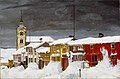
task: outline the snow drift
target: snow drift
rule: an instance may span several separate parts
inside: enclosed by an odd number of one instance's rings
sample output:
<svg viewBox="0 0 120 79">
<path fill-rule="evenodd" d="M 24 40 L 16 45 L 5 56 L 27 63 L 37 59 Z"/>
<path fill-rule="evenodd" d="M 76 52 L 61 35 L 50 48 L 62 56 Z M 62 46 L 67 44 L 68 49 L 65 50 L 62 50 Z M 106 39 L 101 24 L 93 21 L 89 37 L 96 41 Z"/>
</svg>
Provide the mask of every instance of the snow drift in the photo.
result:
<svg viewBox="0 0 120 79">
<path fill-rule="evenodd" d="M 30 63 L 28 66 L 28 68 L 24 69 L 24 67 L 22 66 L 15 67 L 10 69 L 8 68 L 2 69 L 2 66 L 1 69 L 1 77 L 2 79 L 7 78 L 13 79 L 24 78 L 24 79 L 31 78 L 35 78 L 44 79 L 51 78 L 49 79 L 57 78 L 62 79 L 60 78 L 74 79 L 78 79 L 80 78 L 80 74 L 79 69 L 81 69 L 81 78 L 120 78 L 120 61 L 117 62 L 119 63 L 115 66 L 112 66 L 110 63 L 108 56 L 108 53 L 106 49 L 102 48 L 101 53 L 102 51 L 103 56 L 103 60 L 101 61 L 99 61 L 98 65 L 97 65 L 94 67 L 88 68 L 84 68 L 83 70 L 82 66 L 81 68 L 83 61 L 70 62 L 69 65 L 65 71 L 62 71 L 61 64 L 60 62 L 52 62 L 52 61 L 46 66 L 42 69 L 38 69 L 38 65 L 35 63 Z"/>
</svg>

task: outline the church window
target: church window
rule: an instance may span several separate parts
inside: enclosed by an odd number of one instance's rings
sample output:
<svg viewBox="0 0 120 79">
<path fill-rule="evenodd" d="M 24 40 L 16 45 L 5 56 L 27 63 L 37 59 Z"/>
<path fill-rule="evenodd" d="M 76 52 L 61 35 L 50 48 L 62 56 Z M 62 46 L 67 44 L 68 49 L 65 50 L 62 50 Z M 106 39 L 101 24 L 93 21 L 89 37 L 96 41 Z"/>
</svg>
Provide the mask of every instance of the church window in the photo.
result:
<svg viewBox="0 0 120 79">
<path fill-rule="evenodd" d="M 23 39 L 22 40 L 21 38 L 20 43 L 23 43 Z"/>
</svg>

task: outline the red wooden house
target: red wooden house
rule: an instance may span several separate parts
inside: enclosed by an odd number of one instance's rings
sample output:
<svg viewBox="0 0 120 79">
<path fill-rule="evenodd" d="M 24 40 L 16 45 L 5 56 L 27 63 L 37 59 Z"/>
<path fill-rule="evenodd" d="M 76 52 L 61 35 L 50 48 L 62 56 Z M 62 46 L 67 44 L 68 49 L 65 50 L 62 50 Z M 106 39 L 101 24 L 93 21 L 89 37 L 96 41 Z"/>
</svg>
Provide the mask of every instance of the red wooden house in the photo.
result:
<svg viewBox="0 0 120 79">
<path fill-rule="evenodd" d="M 72 50 L 72 53 L 78 53 L 78 50 L 74 51 L 73 50 L 74 47 L 72 46 L 75 46 L 76 50 L 78 46 L 81 46 L 84 50 L 86 59 L 89 63 L 90 66 L 94 66 L 99 63 L 97 62 L 100 61 L 104 58 L 103 57 L 101 50 L 103 47 L 108 51 L 108 56 L 111 62 L 111 64 L 116 65 L 117 63 L 117 59 L 120 60 L 120 36 L 108 36 L 110 37 L 95 38 L 90 37 L 88 38 L 81 39 L 69 42 L 70 52 L 70 54 Z M 74 62 L 75 60 L 74 55 L 72 59 Z"/>
</svg>

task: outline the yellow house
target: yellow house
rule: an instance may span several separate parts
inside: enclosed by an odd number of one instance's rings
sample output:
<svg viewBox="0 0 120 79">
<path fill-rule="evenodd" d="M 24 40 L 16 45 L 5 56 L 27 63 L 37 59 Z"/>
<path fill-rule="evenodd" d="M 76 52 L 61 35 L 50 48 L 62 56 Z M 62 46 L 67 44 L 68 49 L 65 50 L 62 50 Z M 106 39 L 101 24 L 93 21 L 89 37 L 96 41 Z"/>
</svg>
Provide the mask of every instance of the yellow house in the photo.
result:
<svg viewBox="0 0 120 79">
<path fill-rule="evenodd" d="M 62 39 L 59 39 L 50 44 L 51 45 L 50 48 L 50 60 L 53 61 L 57 61 L 62 62 L 62 58 L 67 56 L 68 50 L 69 50 L 68 47 L 67 42 L 71 41 L 73 39 L 71 38 L 66 38 Z"/>
</svg>

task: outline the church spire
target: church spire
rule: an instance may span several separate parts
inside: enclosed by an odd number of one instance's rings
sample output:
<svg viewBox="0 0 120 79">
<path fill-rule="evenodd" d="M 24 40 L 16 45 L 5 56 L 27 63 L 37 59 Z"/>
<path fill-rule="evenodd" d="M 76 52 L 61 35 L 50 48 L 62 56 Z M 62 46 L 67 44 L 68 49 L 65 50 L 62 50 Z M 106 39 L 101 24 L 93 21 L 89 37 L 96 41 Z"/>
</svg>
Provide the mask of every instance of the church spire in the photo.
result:
<svg viewBox="0 0 120 79">
<path fill-rule="evenodd" d="M 23 21 L 22 9 L 21 10 L 21 15 L 20 22 L 24 22 Z"/>
</svg>

